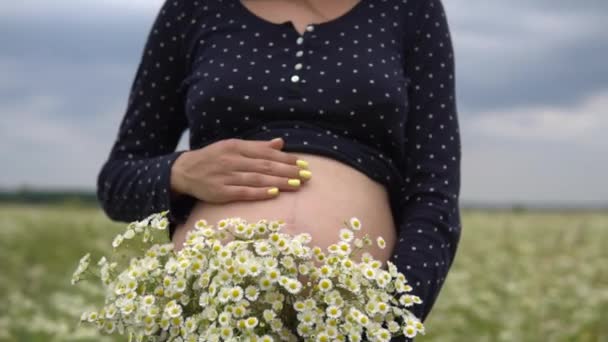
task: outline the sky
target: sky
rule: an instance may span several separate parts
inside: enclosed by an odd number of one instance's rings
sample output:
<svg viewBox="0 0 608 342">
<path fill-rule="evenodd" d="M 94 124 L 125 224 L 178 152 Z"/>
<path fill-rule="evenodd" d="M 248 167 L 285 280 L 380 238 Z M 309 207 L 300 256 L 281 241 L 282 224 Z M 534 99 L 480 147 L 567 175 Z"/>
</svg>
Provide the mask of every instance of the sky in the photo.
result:
<svg viewBox="0 0 608 342">
<path fill-rule="evenodd" d="M 527 1 L 443 0 L 453 40 L 456 65 L 456 88 L 462 147 L 460 201 L 486 205 L 516 203 L 524 204 L 547 203 L 586 205 L 608 204 L 608 62 L 608 35 L 605 31 L 608 2 L 596 0 L 545 0 Z M 0 188 L 15 189 L 24 186 L 63 190 L 95 190 L 97 172 L 108 155 L 126 107 L 128 93 L 148 32 L 163 0 L 96 1 L 88 0 L 22 0 L 0 2 L 0 157 L 4 165 L 0 176 Z M 188 148 L 186 131 L 177 149 Z"/>
</svg>

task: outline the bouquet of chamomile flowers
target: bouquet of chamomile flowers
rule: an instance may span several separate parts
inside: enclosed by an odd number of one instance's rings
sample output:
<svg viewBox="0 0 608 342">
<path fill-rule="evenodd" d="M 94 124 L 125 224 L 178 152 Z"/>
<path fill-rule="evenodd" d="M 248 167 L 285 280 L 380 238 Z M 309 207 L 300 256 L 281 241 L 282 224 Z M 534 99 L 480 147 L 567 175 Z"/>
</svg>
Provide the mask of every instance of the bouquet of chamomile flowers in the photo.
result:
<svg viewBox="0 0 608 342">
<path fill-rule="evenodd" d="M 175 252 L 172 243 L 154 243 L 163 235 L 167 241 L 168 220 L 165 211 L 131 223 L 113 240 L 114 256 L 121 253 L 122 261 L 100 257 L 95 271 L 90 266 L 90 253 L 83 257 L 72 277 L 72 285 L 90 274 L 100 279 L 105 289 L 105 304 L 100 310 L 83 312 L 80 323 L 93 323 L 102 333 L 128 335 L 130 341 L 312 341 L 389 341 L 392 336 L 404 335 L 411 337 L 425 333 L 423 323 L 406 308 L 421 303 L 420 297 L 407 293 L 412 290 L 403 274 L 388 260 L 388 271 L 363 248 L 374 243 L 367 234 L 361 239 L 354 237 L 354 231 L 361 230 L 363 224 L 355 217 L 343 222 L 346 226 L 340 229 L 338 241 L 323 251 L 318 247 L 308 247 L 312 237 L 307 232 L 293 236 L 280 232 L 285 223 L 281 220 L 272 221 L 264 219 L 249 223 L 238 217 L 222 219 L 214 227 L 201 218 L 189 233 L 182 249 Z M 381 236 L 375 240 L 380 248 L 386 247 Z M 352 260 L 357 251 L 361 253 L 359 262 Z"/>
</svg>

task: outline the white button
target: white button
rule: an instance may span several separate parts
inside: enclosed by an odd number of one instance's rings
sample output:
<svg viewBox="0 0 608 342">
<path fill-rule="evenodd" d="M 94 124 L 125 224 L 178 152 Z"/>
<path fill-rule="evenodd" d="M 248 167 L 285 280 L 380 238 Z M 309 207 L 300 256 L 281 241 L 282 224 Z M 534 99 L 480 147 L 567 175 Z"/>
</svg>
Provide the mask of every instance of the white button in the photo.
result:
<svg viewBox="0 0 608 342">
<path fill-rule="evenodd" d="M 306 29 L 308 32 L 312 32 L 314 28 L 314 26 L 312 25 L 310 25 L 306 27 Z"/>
<path fill-rule="evenodd" d="M 301 57 L 303 55 L 303 51 L 301 50 L 296 52 L 296 57 Z"/>
<path fill-rule="evenodd" d="M 300 70 L 302 68 L 302 64 L 300 63 L 298 63 L 294 66 L 295 70 Z"/>
<path fill-rule="evenodd" d="M 296 41 L 297 44 L 302 44 L 303 42 L 303 37 L 298 37 Z"/>
<path fill-rule="evenodd" d="M 294 82 L 294 83 L 299 81 L 299 77 L 298 75 L 294 75 L 291 77 L 291 81 Z"/>
</svg>

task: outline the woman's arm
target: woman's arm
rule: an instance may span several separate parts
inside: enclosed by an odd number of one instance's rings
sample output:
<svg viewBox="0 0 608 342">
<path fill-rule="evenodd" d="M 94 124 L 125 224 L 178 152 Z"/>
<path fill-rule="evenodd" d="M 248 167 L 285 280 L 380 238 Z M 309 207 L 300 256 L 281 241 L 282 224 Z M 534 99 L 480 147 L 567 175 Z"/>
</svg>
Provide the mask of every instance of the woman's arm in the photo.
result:
<svg viewBox="0 0 608 342">
<path fill-rule="evenodd" d="M 186 151 L 175 151 L 180 138 L 187 127 L 187 121 L 184 111 L 184 96 L 179 86 L 186 75 L 187 61 L 183 42 L 186 22 L 185 14 L 189 12 L 184 8 L 186 1 L 178 0 L 165 0 L 149 32 L 145 46 L 131 89 L 125 114 L 120 125 L 119 131 L 108 158 L 100 170 L 97 180 L 97 197 L 104 211 L 111 219 L 125 222 L 142 219 L 152 213 L 170 209 L 169 220 L 180 214 L 171 209 L 194 203 L 193 198 L 186 194 L 179 194 L 172 190 L 171 174 L 174 163 L 179 156 Z"/>
<path fill-rule="evenodd" d="M 411 80 L 408 90 L 410 108 L 406 125 L 406 158 L 403 171 L 405 186 L 400 207 L 399 234 L 395 253 L 391 259 L 405 275 L 413 289 L 412 293 L 420 297 L 424 303 L 410 307 L 416 316 L 424 320 L 429 313 L 444 282 L 455 255 L 461 232 L 459 205 L 461 148 L 455 95 L 454 62 L 453 49 L 447 21 L 441 0 L 420 0 L 419 10 L 408 17 L 415 22 L 412 34 L 406 37 L 405 66 L 407 75 Z"/>
</svg>

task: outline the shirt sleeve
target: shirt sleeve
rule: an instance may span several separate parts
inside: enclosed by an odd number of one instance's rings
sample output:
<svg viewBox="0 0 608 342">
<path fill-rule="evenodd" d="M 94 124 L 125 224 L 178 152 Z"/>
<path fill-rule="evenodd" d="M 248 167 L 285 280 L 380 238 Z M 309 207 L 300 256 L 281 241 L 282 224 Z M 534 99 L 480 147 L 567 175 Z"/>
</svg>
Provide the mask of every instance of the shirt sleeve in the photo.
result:
<svg viewBox="0 0 608 342">
<path fill-rule="evenodd" d="M 455 95 L 454 60 L 452 43 L 444 9 L 441 0 L 422 0 L 415 15 L 415 26 L 406 43 L 405 60 L 405 69 L 409 78 L 408 95 L 410 109 L 405 126 L 406 142 L 403 168 L 404 186 L 399 207 L 400 211 L 398 240 L 391 260 L 404 275 L 412 289 L 412 294 L 419 296 L 423 302 L 408 308 L 422 320 L 426 318 L 432 308 L 452 264 L 460 237 L 461 227 L 459 205 L 461 149 Z"/>
<path fill-rule="evenodd" d="M 113 220 L 128 222 L 142 219 L 152 213 L 169 210 L 169 220 L 172 224 L 187 212 L 182 211 L 195 203 L 191 196 L 171 192 L 170 181 L 171 168 L 176 159 L 187 150 L 175 151 L 177 145 L 187 126 L 187 120 L 185 114 L 184 95 L 180 87 L 182 81 L 185 77 L 187 67 L 185 51 L 183 42 L 184 38 L 185 10 L 182 0 L 165 0 L 158 13 L 148 35 L 130 91 L 127 107 L 109 156 L 103 165 L 97 176 L 97 197 L 106 215 Z"/>
</svg>

